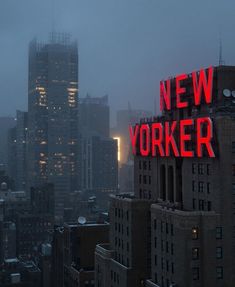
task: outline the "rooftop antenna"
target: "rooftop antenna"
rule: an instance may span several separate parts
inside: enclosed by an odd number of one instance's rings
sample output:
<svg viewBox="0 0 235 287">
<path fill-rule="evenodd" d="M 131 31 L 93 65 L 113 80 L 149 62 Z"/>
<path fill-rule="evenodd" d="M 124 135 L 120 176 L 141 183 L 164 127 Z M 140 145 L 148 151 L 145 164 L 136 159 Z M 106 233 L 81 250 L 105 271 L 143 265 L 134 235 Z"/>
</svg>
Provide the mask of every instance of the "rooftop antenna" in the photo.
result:
<svg viewBox="0 0 235 287">
<path fill-rule="evenodd" d="M 55 41 L 55 0 L 51 0 L 51 28 L 50 39 L 52 43 Z"/>
<path fill-rule="evenodd" d="M 219 66 L 224 65 L 225 65 L 225 61 L 223 60 L 222 47 L 222 42 L 220 38 L 219 47 Z"/>
</svg>

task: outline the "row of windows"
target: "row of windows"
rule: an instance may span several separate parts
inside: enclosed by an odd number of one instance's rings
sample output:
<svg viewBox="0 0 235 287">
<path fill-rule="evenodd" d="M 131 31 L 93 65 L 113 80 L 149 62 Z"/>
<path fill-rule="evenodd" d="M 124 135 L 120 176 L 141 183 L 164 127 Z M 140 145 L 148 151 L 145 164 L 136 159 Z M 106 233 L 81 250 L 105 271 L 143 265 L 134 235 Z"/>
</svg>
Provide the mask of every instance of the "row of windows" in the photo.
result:
<svg viewBox="0 0 235 287">
<path fill-rule="evenodd" d="M 140 198 L 145 199 L 151 199 L 152 195 L 152 194 L 151 190 L 144 190 L 140 189 L 139 192 L 139 194 Z"/>
<path fill-rule="evenodd" d="M 206 164 L 200 163 L 201 164 L 192 163 L 192 174 L 196 174 L 196 173 L 200 175 L 205 175 L 203 174 L 210 175 L 211 171 L 210 168 L 210 164 Z"/>
<path fill-rule="evenodd" d="M 121 241 L 119 237 L 119 240 L 116 236 L 115 239 L 115 246 L 122 247 L 120 248 L 124 249 L 124 243 L 122 239 Z M 129 242 L 127 242 L 126 245 L 126 250 L 129 251 Z"/>
<path fill-rule="evenodd" d="M 124 258 L 124 256 L 119 253 L 115 252 L 115 260 L 124 265 L 125 265 Z M 129 267 L 130 263 L 129 264 L 129 259 L 127 256 L 126 261 L 126 267 Z"/>
<path fill-rule="evenodd" d="M 201 181 L 197 182 L 197 185 L 196 183 L 193 179 L 192 184 L 192 191 L 194 192 L 199 191 L 197 192 L 203 193 L 205 190 L 206 187 L 206 191 L 209 195 L 211 191 L 211 184 L 209 182 L 205 183 Z"/>
<path fill-rule="evenodd" d="M 121 209 L 115 208 L 115 217 L 122 218 L 124 218 L 124 213 L 123 209 Z M 128 221 L 129 219 L 129 211 L 126 211 L 126 212 L 125 216 Z"/>
<path fill-rule="evenodd" d="M 162 221 L 160 223 L 160 229 L 162 233 L 165 232 L 166 234 L 170 234 L 169 233 L 173 236 L 174 235 L 174 231 L 173 224 L 165 223 Z M 155 219 L 154 218 L 153 225 L 154 230 L 157 230 L 157 220 Z"/>
<path fill-rule="evenodd" d="M 115 231 L 119 231 L 117 232 L 124 234 L 124 229 L 123 224 L 118 223 L 120 224 L 118 224 L 116 221 L 115 224 Z M 126 235 L 129 236 L 129 227 L 126 227 Z"/>
<path fill-rule="evenodd" d="M 139 184 L 143 183 L 144 184 L 150 184 L 150 186 L 152 181 L 151 176 L 143 175 L 143 178 L 141 174 L 140 173 L 139 178 Z"/>
<path fill-rule="evenodd" d="M 164 240 L 161 240 L 161 250 L 162 252 L 166 251 L 164 252 L 169 253 L 172 255 L 174 255 L 174 245 L 172 242 L 170 245 L 168 241 L 165 242 L 165 244 L 164 244 Z M 154 247 L 157 248 L 157 237 L 154 237 Z"/>
<path fill-rule="evenodd" d="M 141 161 L 140 159 L 139 163 L 139 167 L 140 171 L 141 169 L 146 170 L 151 170 L 151 161 Z"/>
<path fill-rule="evenodd" d="M 192 259 L 194 260 L 198 260 L 199 258 L 199 249 L 198 247 L 194 247 L 193 249 L 192 247 Z M 223 257 L 223 251 L 222 247 L 216 247 L 216 258 L 218 259 L 222 259 Z"/>
<path fill-rule="evenodd" d="M 199 228 L 197 227 L 193 227 L 192 230 L 192 239 L 195 240 L 199 239 Z M 216 235 L 216 239 L 222 239 L 222 234 L 223 236 L 222 231 L 222 227 L 216 227 L 216 231 L 215 229 L 216 232 L 215 237 Z"/>
<path fill-rule="evenodd" d="M 211 211 L 212 209 L 212 205 L 211 201 L 207 201 L 207 202 L 201 199 L 198 200 L 198 207 L 197 205 L 197 201 L 194 197 L 192 201 L 193 208 L 194 210 L 198 208 L 198 210 L 203 211 Z"/>
<path fill-rule="evenodd" d="M 161 258 L 161 269 L 164 270 L 166 269 L 167 272 L 172 272 L 170 273 L 174 274 L 174 265 L 173 261 L 171 264 L 169 261 L 170 260 L 164 260 L 164 258 Z M 154 257 L 154 263 L 156 267 L 158 264 L 158 258 L 156 254 Z"/>
<path fill-rule="evenodd" d="M 192 268 L 192 274 L 193 280 L 199 280 L 200 278 L 200 272 L 199 267 L 196 267 Z M 219 267 L 221 266 L 217 267 L 216 268 L 216 278 L 219 279 L 223 279 L 223 267 Z"/>
</svg>

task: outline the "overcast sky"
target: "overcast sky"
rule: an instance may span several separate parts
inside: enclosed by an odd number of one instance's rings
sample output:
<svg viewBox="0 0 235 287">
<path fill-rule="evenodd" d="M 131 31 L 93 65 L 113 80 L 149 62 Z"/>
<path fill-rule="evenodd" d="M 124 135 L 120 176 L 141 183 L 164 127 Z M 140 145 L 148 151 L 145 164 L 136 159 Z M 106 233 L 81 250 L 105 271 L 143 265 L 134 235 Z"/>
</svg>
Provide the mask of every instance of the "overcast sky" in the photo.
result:
<svg viewBox="0 0 235 287">
<path fill-rule="evenodd" d="M 129 100 L 133 109 L 140 108 L 153 110 L 155 96 L 158 105 L 159 80 L 169 77 L 182 72 L 190 72 L 195 69 L 218 64 L 219 46 L 220 36 L 223 43 L 223 57 L 227 65 L 235 65 L 235 41 L 234 37 L 235 19 L 235 1 L 231 0 L 177 0 L 54 0 L 0 0 L 0 116 L 14 115 L 16 109 L 27 110 L 27 88 L 28 42 L 36 36 L 40 40 L 45 40 L 52 29 L 54 17 L 56 31 L 69 32 L 79 42 L 79 68 L 80 96 L 84 97 L 88 93 L 93 96 L 101 96 L 108 94 L 111 107 L 113 111 L 126 108 Z"/>
</svg>

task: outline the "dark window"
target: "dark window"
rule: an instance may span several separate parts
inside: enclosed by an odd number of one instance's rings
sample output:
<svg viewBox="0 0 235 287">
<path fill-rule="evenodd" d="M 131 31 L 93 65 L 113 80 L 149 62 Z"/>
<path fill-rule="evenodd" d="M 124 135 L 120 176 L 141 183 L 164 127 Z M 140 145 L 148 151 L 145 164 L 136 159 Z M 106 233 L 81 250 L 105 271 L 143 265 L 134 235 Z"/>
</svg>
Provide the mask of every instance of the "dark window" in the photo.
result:
<svg viewBox="0 0 235 287">
<path fill-rule="evenodd" d="M 172 263 L 171 266 L 171 272 L 174 273 L 174 263 Z"/>
<path fill-rule="evenodd" d="M 207 164 L 207 175 L 210 175 L 210 164 Z"/>
<path fill-rule="evenodd" d="M 232 142 L 232 153 L 235 153 L 235 142 Z"/>
<path fill-rule="evenodd" d="M 196 209 L 196 199 L 194 197 L 192 201 L 193 209 Z"/>
<path fill-rule="evenodd" d="M 233 164 L 232 167 L 232 175 L 235 176 L 235 164 Z"/>
<path fill-rule="evenodd" d="M 192 182 L 192 191 L 195 192 L 196 190 L 196 185 L 194 179 Z"/>
<path fill-rule="evenodd" d="M 168 227 L 168 223 L 166 223 L 166 234 L 170 233 L 169 232 Z"/>
<path fill-rule="evenodd" d="M 204 200 L 199 200 L 199 210 L 202 210 L 203 212 L 204 208 Z"/>
<path fill-rule="evenodd" d="M 149 161 L 149 170 L 151 170 L 151 161 Z"/>
<path fill-rule="evenodd" d="M 143 169 L 146 170 L 147 168 L 147 162 L 145 161 L 143 161 Z"/>
<path fill-rule="evenodd" d="M 216 227 L 216 239 L 222 239 L 222 227 Z"/>
<path fill-rule="evenodd" d="M 216 247 L 216 257 L 217 259 L 221 259 L 223 256 L 223 252 L 222 247 Z"/>
<path fill-rule="evenodd" d="M 232 192 L 234 196 L 235 194 L 235 183 L 233 183 L 232 186 Z"/>
<path fill-rule="evenodd" d="M 174 246 L 172 242 L 171 245 L 171 255 L 174 255 Z"/>
<path fill-rule="evenodd" d="M 207 203 L 207 207 L 208 211 L 211 211 L 212 210 L 212 206 L 211 201 L 208 201 Z"/>
<path fill-rule="evenodd" d="M 166 253 L 170 252 L 169 251 L 169 245 L 167 240 L 166 242 Z"/>
<path fill-rule="evenodd" d="M 157 255 L 155 255 L 154 258 L 155 266 L 157 266 Z"/>
<path fill-rule="evenodd" d="M 199 248 L 196 248 L 196 247 L 192 249 L 192 259 L 195 260 L 199 259 Z"/>
<path fill-rule="evenodd" d="M 143 177 L 143 183 L 146 184 L 147 182 L 147 176 L 145 174 Z"/>
<path fill-rule="evenodd" d="M 169 262 L 170 261 L 166 260 L 166 267 L 167 273 L 169 270 Z M 169 284 L 166 285 L 169 286 Z"/>
<path fill-rule="evenodd" d="M 203 175 L 204 173 L 204 165 L 202 164 L 198 164 L 198 174 Z"/>
<path fill-rule="evenodd" d="M 200 181 L 198 184 L 198 192 L 203 192 L 204 190 L 204 183 Z"/>
<path fill-rule="evenodd" d="M 158 220 L 154 219 L 154 230 L 158 229 L 157 228 L 157 221 Z"/>
<path fill-rule="evenodd" d="M 207 193 L 210 194 L 210 183 L 208 181 L 207 186 Z"/>
<path fill-rule="evenodd" d="M 198 267 L 194 267 L 192 270 L 193 281 L 194 280 L 198 280 L 199 278 L 199 268 Z"/>
<path fill-rule="evenodd" d="M 149 183 L 151 186 L 151 176 L 149 176 Z"/>
<path fill-rule="evenodd" d="M 141 185 L 142 179 L 142 175 L 140 173 L 139 178 L 139 182 Z"/>
<path fill-rule="evenodd" d="M 223 267 L 216 267 L 216 278 L 219 279 L 223 279 Z"/>
<path fill-rule="evenodd" d="M 192 174 L 195 174 L 196 170 L 196 164 L 194 163 L 192 163 Z"/>
<path fill-rule="evenodd" d="M 157 237 L 154 237 L 154 247 L 157 248 Z"/>
<path fill-rule="evenodd" d="M 142 169 L 142 163 L 140 159 L 139 164 L 139 169 Z"/>
<path fill-rule="evenodd" d="M 174 228 L 172 223 L 171 225 L 171 234 L 173 237 L 174 233 Z"/>
<path fill-rule="evenodd" d="M 161 258 L 161 265 L 162 271 L 164 268 L 164 260 L 165 259 Z"/>
</svg>

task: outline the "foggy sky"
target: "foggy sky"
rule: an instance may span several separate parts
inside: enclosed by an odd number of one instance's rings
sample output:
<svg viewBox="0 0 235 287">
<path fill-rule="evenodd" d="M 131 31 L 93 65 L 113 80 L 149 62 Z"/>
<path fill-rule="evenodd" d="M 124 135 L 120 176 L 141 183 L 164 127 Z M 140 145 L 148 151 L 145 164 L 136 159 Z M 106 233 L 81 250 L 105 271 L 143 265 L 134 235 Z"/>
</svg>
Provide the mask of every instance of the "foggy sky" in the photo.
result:
<svg viewBox="0 0 235 287">
<path fill-rule="evenodd" d="M 79 42 L 79 70 L 80 96 L 84 97 L 88 93 L 93 96 L 101 96 L 108 94 L 111 107 L 114 111 L 127 107 L 128 99 L 131 103 L 132 108 L 143 108 L 153 110 L 155 96 L 158 105 L 159 80 L 169 77 L 182 72 L 187 72 L 204 67 L 218 64 L 219 46 L 220 37 L 223 43 L 223 57 L 227 65 L 235 65 L 235 41 L 234 37 L 235 19 L 235 2 L 231 0 L 177 0 L 51 0 L 0 0 L 0 116 L 15 115 L 15 109 L 27 110 L 28 45 L 30 40 L 35 37 L 41 40 L 46 40 L 53 27 L 53 21 L 57 32 L 69 32 Z"/>
</svg>

